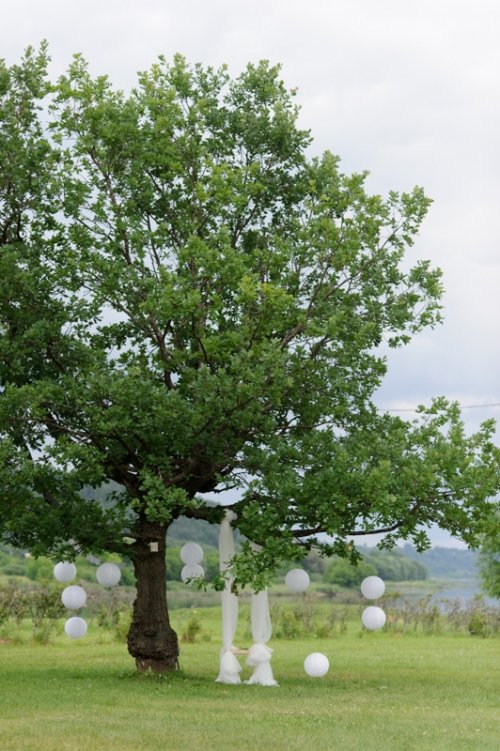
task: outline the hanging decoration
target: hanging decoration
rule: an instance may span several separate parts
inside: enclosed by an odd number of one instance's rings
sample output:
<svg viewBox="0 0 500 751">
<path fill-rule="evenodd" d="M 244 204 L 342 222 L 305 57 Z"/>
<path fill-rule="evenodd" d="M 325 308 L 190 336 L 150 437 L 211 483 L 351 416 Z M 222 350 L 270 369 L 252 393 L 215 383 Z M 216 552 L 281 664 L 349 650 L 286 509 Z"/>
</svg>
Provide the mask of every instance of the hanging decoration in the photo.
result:
<svg viewBox="0 0 500 751">
<path fill-rule="evenodd" d="M 85 606 L 87 597 L 86 591 L 81 586 L 75 585 L 66 586 L 61 595 L 61 600 L 64 606 L 70 610 L 79 610 Z M 71 638 L 81 638 L 87 633 L 87 623 L 83 618 L 75 616 L 66 620 L 64 628 L 67 635 Z M 59 562 L 54 566 L 53 573 L 55 578 L 58 582 L 65 583 L 71 581 L 75 578 L 77 571 L 76 567 L 73 563 L 65 562 Z"/>
<path fill-rule="evenodd" d="M 367 576 L 361 583 L 361 591 L 363 595 L 366 599 L 373 600 L 380 598 L 384 594 L 385 590 L 385 583 L 380 577 L 376 576 Z"/>
<path fill-rule="evenodd" d="M 205 575 L 205 571 L 201 565 L 204 555 L 202 547 L 198 544 L 193 542 L 188 542 L 180 549 L 180 557 L 184 565 L 181 571 L 181 580 L 185 583 L 191 584 L 195 580 L 203 579 Z"/>
<path fill-rule="evenodd" d="M 241 682 L 240 675 L 241 667 L 234 653 L 235 649 L 233 642 L 237 624 L 238 612 L 238 598 L 232 591 L 233 577 L 228 576 L 224 589 L 221 593 L 222 617 L 222 647 L 220 655 L 220 669 L 216 682 L 228 684 L 237 684 Z M 226 509 L 225 516 L 220 525 L 219 538 L 219 563 L 220 571 L 223 575 L 228 569 L 235 553 L 233 533 L 231 524 L 236 518 L 236 513 Z"/>
<path fill-rule="evenodd" d="M 75 585 L 70 585 L 64 589 L 61 595 L 61 600 L 65 607 L 71 610 L 79 610 L 85 606 L 87 597 L 86 592 L 81 586 Z"/>
<path fill-rule="evenodd" d="M 77 639 L 82 638 L 87 632 L 87 623 L 83 618 L 75 616 L 68 619 L 65 624 L 64 628 L 66 633 L 70 638 Z"/>
<path fill-rule="evenodd" d="M 194 579 L 203 579 L 205 574 L 203 567 L 197 563 L 187 563 L 182 569 L 181 574 L 181 578 L 183 582 L 187 582 L 191 583 Z"/>
<path fill-rule="evenodd" d="M 384 611 L 379 607 L 373 606 L 369 606 L 362 612 L 362 622 L 365 628 L 372 631 L 378 630 L 384 626 L 386 621 L 386 616 Z"/>
<path fill-rule="evenodd" d="M 77 571 L 76 567 L 73 563 L 67 562 L 60 562 L 55 565 L 53 570 L 53 574 L 56 580 L 61 583 L 67 583 L 71 581 L 75 578 Z"/>
<path fill-rule="evenodd" d="M 117 564 L 110 562 L 100 565 L 96 570 L 96 577 L 97 581 L 101 586 L 108 587 L 116 586 L 120 580 L 121 576 L 121 570 Z"/>
<path fill-rule="evenodd" d="M 305 591 L 309 587 L 310 581 L 309 574 L 305 570 L 298 568 L 288 571 L 285 578 L 285 584 L 290 591 L 294 593 L 300 593 Z"/>
<path fill-rule="evenodd" d="M 108 587 L 115 586 L 120 581 L 121 575 L 120 567 L 114 563 L 105 563 L 100 566 L 100 559 L 88 555 L 87 560 L 97 565 L 96 576 L 97 581 L 101 586 Z M 62 591 L 61 598 L 63 605 L 70 610 L 79 610 L 86 606 L 87 594 L 84 588 L 78 585 L 69 585 Z M 88 626 L 86 622 L 82 617 L 75 616 L 66 620 L 64 628 L 66 633 L 70 638 L 77 639 L 86 635 Z M 73 563 L 63 561 L 58 563 L 54 566 L 53 573 L 55 578 L 58 582 L 65 583 L 72 581 L 76 577 L 77 569 Z"/>
<path fill-rule="evenodd" d="M 386 615 L 382 608 L 375 606 L 369 606 L 363 610 L 361 618 L 363 626 L 368 630 L 373 631 L 378 630 L 384 626 L 386 621 Z M 369 576 L 364 579 L 361 584 L 361 591 L 365 598 L 373 600 L 377 599 L 383 595 L 385 590 L 385 583 L 379 576 Z"/>
<path fill-rule="evenodd" d="M 201 564 L 203 559 L 204 555 L 202 547 L 198 544 L 193 542 L 189 542 L 182 547 L 180 551 L 180 555 L 181 559 L 184 564 Z"/>
<path fill-rule="evenodd" d="M 246 664 L 254 669 L 251 678 L 245 683 L 267 686 L 277 686 L 278 684 L 274 677 L 270 662 L 273 650 L 266 645 L 272 634 L 272 627 L 269 610 L 268 595 L 267 588 L 257 593 L 252 593 L 251 608 L 251 622 L 252 636 L 254 642 L 248 652 Z M 260 547 L 252 542 L 252 548 L 256 551 L 260 551 Z"/>
</svg>

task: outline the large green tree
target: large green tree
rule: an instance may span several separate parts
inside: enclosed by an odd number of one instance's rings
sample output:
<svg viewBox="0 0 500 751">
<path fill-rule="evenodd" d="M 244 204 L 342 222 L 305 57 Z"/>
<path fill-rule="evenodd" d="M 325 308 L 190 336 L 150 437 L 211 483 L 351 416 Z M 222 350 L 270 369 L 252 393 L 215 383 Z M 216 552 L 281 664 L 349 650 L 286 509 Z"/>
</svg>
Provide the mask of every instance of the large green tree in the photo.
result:
<svg viewBox="0 0 500 751">
<path fill-rule="evenodd" d="M 493 520 L 490 528 L 485 534 L 482 541 L 479 559 L 479 569 L 483 583 L 483 587 L 486 592 L 493 597 L 500 599 L 500 512 Z"/>
<path fill-rule="evenodd" d="M 78 550 L 126 552 L 133 560 L 138 589 L 128 644 L 139 669 L 172 670 L 178 655 L 177 637 L 169 625 L 165 589 L 165 533 L 171 521 L 182 515 L 218 522 L 223 510 L 207 502 L 207 495 L 229 491 L 240 532 L 263 547 L 258 554 L 245 544 L 234 562 L 235 586 L 262 585 L 279 559 L 303 556 L 311 547 L 356 558 L 351 536 L 383 531 L 387 547 L 401 537 L 425 548 L 425 527 L 435 522 L 473 545 L 493 505 L 491 497 L 499 487 L 498 453 L 491 441 L 492 423 L 466 437 L 457 406 L 440 399 L 411 423 L 376 411 L 371 400 L 387 368 L 380 347 L 404 345 L 414 333 L 439 321 L 440 273 L 425 262 L 408 263 L 406 256 L 430 203 L 421 189 L 384 198 L 365 192 L 365 174 L 345 176 L 331 153 L 309 159 L 310 134 L 297 126 L 297 109 L 276 68 L 265 62 L 248 66 L 238 78 L 175 58 L 171 64 L 160 58 L 127 95 L 114 89 L 106 77 L 93 78 L 79 55 L 55 85 L 46 79 L 47 52 L 28 50 L 20 64 L 0 69 L 0 526 L 4 541 L 55 557 L 71 557 Z M 81 490 L 111 481 L 120 487 L 102 503 Z M 127 549 L 123 536 L 136 540 Z"/>
</svg>

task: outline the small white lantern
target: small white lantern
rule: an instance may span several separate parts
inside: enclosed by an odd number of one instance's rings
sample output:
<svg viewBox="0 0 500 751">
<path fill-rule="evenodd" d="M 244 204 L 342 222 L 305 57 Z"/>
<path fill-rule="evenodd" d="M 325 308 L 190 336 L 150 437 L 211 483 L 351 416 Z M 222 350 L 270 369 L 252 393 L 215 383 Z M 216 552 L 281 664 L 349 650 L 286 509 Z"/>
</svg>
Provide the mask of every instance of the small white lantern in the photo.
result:
<svg viewBox="0 0 500 751">
<path fill-rule="evenodd" d="M 77 639 L 82 638 L 87 632 L 87 625 L 86 621 L 82 618 L 78 617 L 70 617 L 66 622 L 64 628 L 66 633 L 70 638 Z"/>
<path fill-rule="evenodd" d="M 186 564 L 200 564 L 203 559 L 204 555 L 203 550 L 199 544 L 192 542 L 187 543 L 181 548 L 180 555 L 182 562 Z"/>
<path fill-rule="evenodd" d="M 365 628 L 372 631 L 380 629 L 385 625 L 386 619 L 385 612 L 380 607 L 374 606 L 369 606 L 362 612 L 362 622 Z"/>
<path fill-rule="evenodd" d="M 121 571 L 118 565 L 114 563 L 105 563 L 96 568 L 96 579 L 99 584 L 105 587 L 112 587 L 118 584 L 121 577 Z"/>
<path fill-rule="evenodd" d="M 71 585 L 64 589 L 61 595 L 61 599 L 66 608 L 73 610 L 79 610 L 85 606 L 87 596 L 85 591 L 81 586 L 75 585 Z"/>
<path fill-rule="evenodd" d="M 291 570 L 286 574 L 285 581 L 286 586 L 291 592 L 296 593 L 304 592 L 308 587 L 310 583 L 310 578 L 308 574 L 305 570 L 297 568 Z"/>
<path fill-rule="evenodd" d="M 200 579 L 204 578 L 205 573 L 203 567 L 198 564 L 193 563 L 187 564 L 182 568 L 181 574 L 181 578 L 183 582 L 193 579 Z"/>
<path fill-rule="evenodd" d="M 53 572 L 54 576 L 57 581 L 62 583 L 66 583 L 74 579 L 76 575 L 77 571 L 76 567 L 73 563 L 67 562 L 58 562 L 54 567 Z"/>
<path fill-rule="evenodd" d="M 362 581 L 361 586 L 361 592 L 365 598 L 372 600 L 377 599 L 383 595 L 385 590 L 385 583 L 380 577 L 376 576 L 368 576 Z"/>
<path fill-rule="evenodd" d="M 312 677 L 322 677 L 329 671 L 329 661 L 325 654 L 319 653 L 311 653 L 306 658 L 304 662 L 304 669 L 307 674 Z"/>
</svg>

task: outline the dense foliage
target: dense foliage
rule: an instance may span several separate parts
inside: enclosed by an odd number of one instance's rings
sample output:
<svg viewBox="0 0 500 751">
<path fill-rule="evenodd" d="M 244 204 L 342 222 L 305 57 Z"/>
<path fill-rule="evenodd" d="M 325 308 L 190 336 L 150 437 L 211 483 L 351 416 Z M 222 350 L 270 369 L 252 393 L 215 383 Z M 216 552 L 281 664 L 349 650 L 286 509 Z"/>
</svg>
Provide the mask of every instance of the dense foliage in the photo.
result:
<svg viewBox="0 0 500 751">
<path fill-rule="evenodd" d="M 412 423 L 376 411 L 371 400 L 387 368 L 381 346 L 397 347 L 440 319 L 441 273 L 427 262 L 405 260 L 430 203 L 420 188 L 383 198 L 365 191 L 365 174 L 345 176 L 331 152 L 309 159 L 310 133 L 297 127 L 298 110 L 277 69 L 266 62 L 248 66 L 238 78 L 175 57 L 171 64 L 161 57 L 128 94 L 115 90 L 106 77 L 93 78 L 80 55 L 54 85 L 48 81 L 46 49 L 28 50 L 20 65 L 0 66 L 0 525 L 3 539 L 41 554 L 74 557 L 75 550 L 127 552 L 132 558 L 139 583 L 133 654 L 151 651 L 138 637 L 162 622 L 165 532 L 179 515 L 218 522 L 223 512 L 206 498 L 229 490 L 239 530 L 262 547 L 258 554 L 245 544 L 233 565 L 237 585 L 263 585 L 280 559 L 299 557 L 316 545 L 322 552 L 357 558 L 350 537 L 380 530 L 388 548 L 403 537 L 422 549 L 429 543 L 424 528 L 435 522 L 473 545 L 494 505 L 491 498 L 499 488 L 498 451 L 492 443 L 493 424 L 487 421 L 473 437 L 465 434 L 457 406 L 439 398 Z M 104 503 L 81 490 L 116 482 Z M 164 665 L 174 665 L 176 648 L 174 639 Z M 128 548 L 123 536 L 136 540 Z"/>
<path fill-rule="evenodd" d="M 481 548 L 479 560 L 479 568 L 483 582 L 484 589 L 493 597 L 500 598 L 500 513 L 493 522 L 491 528 L 484 536 Z"/>
</svg>

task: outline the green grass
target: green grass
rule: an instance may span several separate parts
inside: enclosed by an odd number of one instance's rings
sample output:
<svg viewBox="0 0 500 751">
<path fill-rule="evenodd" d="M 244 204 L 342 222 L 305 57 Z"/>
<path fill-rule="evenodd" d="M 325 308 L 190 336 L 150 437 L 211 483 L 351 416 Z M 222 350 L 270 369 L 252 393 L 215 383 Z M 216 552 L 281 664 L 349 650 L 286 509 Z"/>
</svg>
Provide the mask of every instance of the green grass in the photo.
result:
<svg viewBox="0 0 500 751">
<path fill-rule="evenodd" d="M 51 645 L 0 643 L 0 746 L 3 751 L 157 751 L 227 751 L 266 750 L 278 751 L 367 750 L 497 751 L 500 746 L 500 642 L 497 638 L 481 639 L 463 635 L 430 636 L 377 633 L 361 635 L 358 624 L 351 623 L 347 634 L 327 640 L 274 641 L 273 666 L 280 688 L 215 685 L 220 644 L 217 638 L 219 610 L 203 611 L 201 622 L 207 641 L 182 646 L 181 672 L 166 678 L 136 675 L 125 647 L 95 633 L 76 643 L 59 635 Z M 326 652 L 331 662 L 330 672 L 322 679 L 307 678 L 302 667 L 305 656 L 312 651 Z M 182 632 L 188 613 L 176 610 L 173 624 Z M 248 644 L 244 623 L 239 634 L 239 644 Z"/>
</svg>

